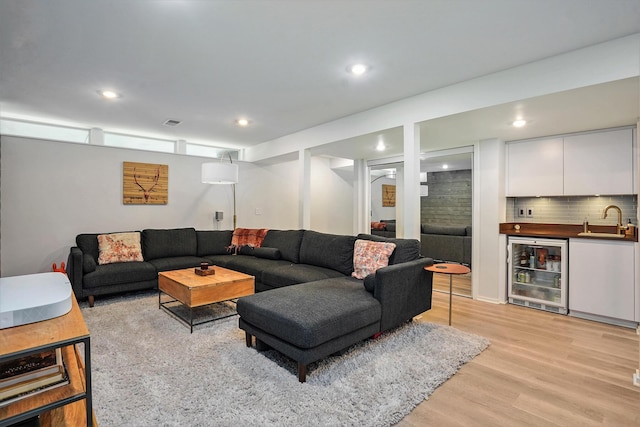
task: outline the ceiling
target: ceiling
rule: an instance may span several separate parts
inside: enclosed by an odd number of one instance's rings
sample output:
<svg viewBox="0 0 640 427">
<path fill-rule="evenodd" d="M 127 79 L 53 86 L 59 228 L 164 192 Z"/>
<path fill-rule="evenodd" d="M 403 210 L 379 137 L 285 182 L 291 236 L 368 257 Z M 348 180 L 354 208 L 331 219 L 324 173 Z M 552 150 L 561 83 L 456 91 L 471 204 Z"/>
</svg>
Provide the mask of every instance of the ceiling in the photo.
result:
<svg viewBox="0 0 640 427">
<path fill-rule="evenodd" d="M 508 141 L 571 133 L 580 131 L 609 128 L 636 124 L 640 115 L 640 78 L 629 78 L 612 82 L 518 101 L 444 117 L 420 123 L 421 152 L 432 157 L 453 147 L 471 146 L 476 142 L 484 139 L 495 138 Z M 402 155 L 403 151 L 403 128 L 395 128 L 315 147 L 311 152 L 316 155 L 329 155 L 352 159 L 377 159 Z M 527 126 L 520 128 L 514 128 L 509 121 L 520 115 L 527 118 Z M 431 170 L 444 159 L 429 161 L 424 157 L 422 170 Z M 381 139 L 387 148 L 382 152 L 376 152 L 375 146 Z M 450 157 L 450 162 L 461 157 Z M 470 164 L 470 160 L 464 164 Z"/>
<path fill-rule="evenodd" d="M 105 0 L 1 0 L 0 5 L 0 116 L 27 119 L 237 148 L 251 146 L 417 94 L 587 46 L 640 32 L 640 0 L 395 0 L 354 0 L 336 1 L 304 0 L 182 1 L 135 0 L 124 2 Z M 593 87 L 430 121 L 420 125 L 424 151 L 468 144 L 485 137 L 498 137 L 508 140 L 579 130 L 588 117 L 590 126 L 634 123 L 638 115 L 638 79 Z M 383 154 L 370 153 L 370 140 L 381 138 L 377 133 L 317 148 L 315 153 L 352 158 L 376 158 Z M 507 125 L 514 110 L 531 110 L 531 126 L 516 132 Z M 401 129 L 383 131 L 388 156 L 401 149 Z M 355 62 L 364 62 L 372 67 L 367 75 L 354 79 L 345 69 Z M 98 97 L 97 90 L 109 88 L 123 95 L 112 102 Z M 241 129 L 233 121 L 242 115 L 248 117 L 251 125 Z M 183 121 L 176 128 L 162 125 L 169 118 Z"/>
</svg>

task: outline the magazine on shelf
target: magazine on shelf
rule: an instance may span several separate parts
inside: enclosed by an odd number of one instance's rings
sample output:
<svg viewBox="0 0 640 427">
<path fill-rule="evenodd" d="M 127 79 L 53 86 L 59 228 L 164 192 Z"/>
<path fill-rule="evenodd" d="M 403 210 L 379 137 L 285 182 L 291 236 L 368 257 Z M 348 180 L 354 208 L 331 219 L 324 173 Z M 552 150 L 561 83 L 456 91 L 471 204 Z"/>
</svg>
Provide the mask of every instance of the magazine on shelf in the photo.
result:
<svg viewBox="0 0 640 427">
<path fill-rule="evenodd" d="M 0 391 L 12 385 L 25 382 L 29 380 L 61 373 L 63 369 L 62 357 L 60 348 L 55 348 L 38 353 L 9 360 L 0 362 Z"/>
<path fill-rule="evenodd" d="M 27 375 L 23 372 L 20 377 L 23 381 L 13 382 L 9 385 L 5 384 L 0 388 L 0 408 L 11 403 L 22 399 L 69 383 L 67 372 L 61 357 L 56 357 L 56 364 L 51 366 L 57 368 L 44 374 L 40 371 L 36 377 Z M 16 376 L 11 377 L 16 379 Z"/>
</svg>

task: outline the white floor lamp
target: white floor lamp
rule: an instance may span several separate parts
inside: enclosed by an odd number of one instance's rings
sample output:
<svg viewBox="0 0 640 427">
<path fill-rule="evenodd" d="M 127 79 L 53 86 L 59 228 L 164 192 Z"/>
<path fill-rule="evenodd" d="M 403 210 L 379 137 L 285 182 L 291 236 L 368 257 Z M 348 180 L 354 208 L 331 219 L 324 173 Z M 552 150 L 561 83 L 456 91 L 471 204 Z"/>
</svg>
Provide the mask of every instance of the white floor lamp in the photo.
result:
<svg viewBox="0 0 640 427">
<path fill-rule="evenodd" d="M 236 190 L 235 186 L 238 181 L 238 164 L 233 164 L 230 154 L 229 159 L 231 163 L 222 163 L 222 158 L 220 162 L 202 163 L 202 172 L 201 179 L 203 183 L 214 184 L 231 184 L 233 193 L 233 228 L 235 231 L 237 218 L 236 215 Z"/>
</svg>

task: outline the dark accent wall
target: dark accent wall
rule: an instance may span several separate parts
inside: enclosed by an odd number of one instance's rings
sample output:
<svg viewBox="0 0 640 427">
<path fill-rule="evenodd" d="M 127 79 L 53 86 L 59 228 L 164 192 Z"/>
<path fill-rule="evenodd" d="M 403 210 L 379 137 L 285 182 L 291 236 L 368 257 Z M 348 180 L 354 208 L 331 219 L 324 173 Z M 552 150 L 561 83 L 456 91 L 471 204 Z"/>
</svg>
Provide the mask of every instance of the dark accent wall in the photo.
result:
<svg viewBox="0 0 640 427">
<path fill-rule="evenodd" d="M 428 196 L 421 198 L 421 223 L 441 224 L 452 225 L 472 225 L 472 170 L 457 170 L 455 171 L 431 172 L 427 174 Z"/>
</svg>

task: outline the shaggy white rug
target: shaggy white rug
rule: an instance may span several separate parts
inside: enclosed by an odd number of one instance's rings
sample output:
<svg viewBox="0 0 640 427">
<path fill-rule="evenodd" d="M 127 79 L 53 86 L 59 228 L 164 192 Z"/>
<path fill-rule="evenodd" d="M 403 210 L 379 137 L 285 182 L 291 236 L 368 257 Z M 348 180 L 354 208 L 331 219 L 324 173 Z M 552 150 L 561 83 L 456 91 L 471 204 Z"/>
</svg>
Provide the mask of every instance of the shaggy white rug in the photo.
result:
<svg viewBox="0 0 640 427">
<path fill-rule="evenodd" d="M 189 328 L 158 307 L 158 295 L 149 293 L 99 300 L 93 308 L 80 305 L 91 336 L 94 411 L 100 426 L 328 426 L 386 426 L 399 421 L 461 367 L 488 346 L 488 340 L 449 327 L 414 321 L 376 339 L 356 345 L 343 354 L 310 365 L 306 383 L 298 383 L 296 364 L 273 350 L 262 353 L 246 347 L 244 332 L 237 327 L 238 318 L 234 317 L 198 326 L 191 335 Z M 230 311 L 228 306 L 216 307 L 217 312 Z"/>
</svg>

